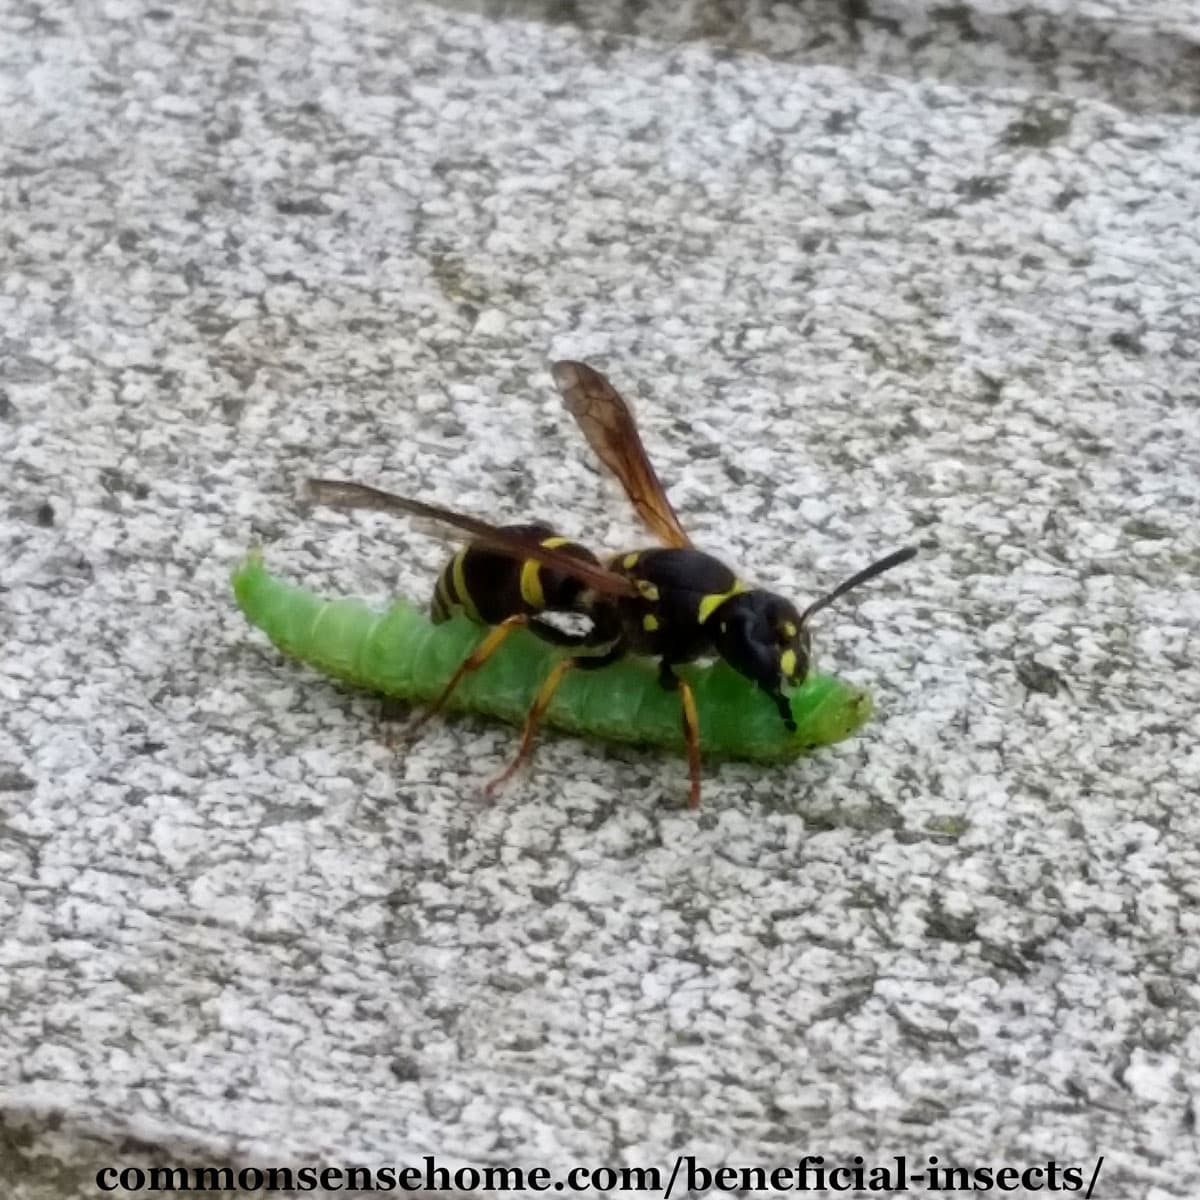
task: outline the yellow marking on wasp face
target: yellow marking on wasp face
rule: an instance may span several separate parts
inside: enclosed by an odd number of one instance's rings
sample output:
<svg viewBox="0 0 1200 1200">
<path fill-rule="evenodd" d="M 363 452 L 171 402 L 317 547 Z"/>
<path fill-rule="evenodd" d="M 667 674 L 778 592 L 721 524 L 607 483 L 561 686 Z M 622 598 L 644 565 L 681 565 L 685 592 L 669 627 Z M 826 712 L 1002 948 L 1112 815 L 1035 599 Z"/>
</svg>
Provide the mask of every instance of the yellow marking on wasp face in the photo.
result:
<svg viewBox="0 0 1200 1200">
<path fill-rule="evenodd" d="M 643 580 L 637 580 L 636 584 L 639 594 L 648 601 L 653 602 L 657 602 L 660 598 L 660 593 L 658 587 L 653 583 Z"/>
<path fill-rule="evenodd" d="M 540 543 L 544 548 L 551 549 L 558 548 L 562 546 L 570 544 L 570 539 L 565 537 L 555 536 L 543 539 Z"/>
<path fill-rule="evenodd" d="M 740 580 L 735 580 L 733 586 L 725 592 L 708 594 L 701 599 L 697 612 L 697 619 L 699 624 L 704 624 L 723 603 L 732 597 L 747 590 L 746 585 Z"/>
<path fill-rule="evenodd" d="M 468 591 L 465 579 L 464 564 L 467 550 L 463 549 L 457 553 L 452 563 L 452 574 L 454 589 L 458 600 L 469 618 L 477 623 L 481 622 L 481 617 Z"/>
<path fill-rule="evenodd" d="M 790 621 L 784 621 L 781 628 L 784 637 L 790 640 L 795 638 L 798 631 L 796 625 Z"/>
<path fill-rule="evenodd" d="M 540 564 L 533 560 L 527 560 L 522 564 L 519 581 L 521 597 L 528 606 L 535 609 L 541 609 L 545 607 L 545 597 L 540 578 Z"/>
<path fill-rule="evenodd" d="M 795 674 L 797 665 L 796 654 L 794 650 L 789 648 L 783 651 L 780 657 L 780 665 L 783 675 L 788 678 L 792 678 Z"/>
<path fill-rule="evenodd" d="M 655 632 L 659 627 L 659 622 L 656 616 L 652 614 L 646 614 L 643 618 L 643 627 L 646 632 Z"/>
<path fill-rule="evenodd" d="M 622 561 L 623 567 L 627 570 L 632 569 L 636 564 L 640 556 L 640 554 L 636 552 L 625 555 Z"/>
</svg>

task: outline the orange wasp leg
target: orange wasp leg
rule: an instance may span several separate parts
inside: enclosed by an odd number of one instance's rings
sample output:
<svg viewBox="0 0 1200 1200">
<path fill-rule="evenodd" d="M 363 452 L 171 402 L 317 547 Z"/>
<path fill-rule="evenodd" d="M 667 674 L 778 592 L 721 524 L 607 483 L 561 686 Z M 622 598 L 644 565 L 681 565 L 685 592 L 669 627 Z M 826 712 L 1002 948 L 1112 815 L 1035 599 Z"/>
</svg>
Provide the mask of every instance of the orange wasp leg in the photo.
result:
<svg viewBox="0 0 1200 1200">
<path fill-rule="evenodd" d="M 442 709 L 459 684 L 466 675 L 481 668 L 492 657 L 515 630 L 529 624 L 529 617 L 525 615 L 516 615 L 507 618 L 492 629 L 473 651 L 465 658 L 436 699 L 409 729 L 409 736 L 414 734 Z"/>
<path fill-rule="evenodd" d="M 690 782 L 689 807 L 695 809 L 700 806 L 701 783 L 700 772 L 701 768 L 698 713 L 692 688 L 686 681 L 679 679 L 678 684 L 681 701 L 683 729 L 686 743 L 689 764 Z"/>
<path fill-rule="evenodd" d="M 533 740 L 540 722 L 567 672 L 576 665 L 578 660 L 568 657 L 559 660 L 548 674 L 541 686 L 526 716 L 521 742 L 517 754 L 511 763 L 488 783 L 483 791 L 490 797 L 505 782 L 531 757 Z"/>
</svg>

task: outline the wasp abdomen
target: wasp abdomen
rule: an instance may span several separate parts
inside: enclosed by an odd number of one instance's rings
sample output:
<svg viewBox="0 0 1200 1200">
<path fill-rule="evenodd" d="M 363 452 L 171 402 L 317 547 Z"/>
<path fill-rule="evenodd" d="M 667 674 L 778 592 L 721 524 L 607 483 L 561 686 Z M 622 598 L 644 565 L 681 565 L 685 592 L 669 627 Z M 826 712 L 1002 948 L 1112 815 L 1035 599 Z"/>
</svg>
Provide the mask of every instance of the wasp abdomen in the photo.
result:
<svg viewBox="0 0 1200 1200">
<path fill-rule="evenodd" d="M 578 611 L 585 584 L 530 559 L 521 560 L 491 549 L 484 543 L 474 542 L 459 550 L 439 575 L 431 605 L 431 616 L 435 623 L 443 622 L 460 610 L 474 622 L 495 626 L 510 617 L 518 615 L 535 616 L 543 612 Z M 596 565 L 600 562 L 585 546 L 554 533 L 547 525 L 504 525 L 504 532 L 538 535 L 541 546 Z"/>
</svg>

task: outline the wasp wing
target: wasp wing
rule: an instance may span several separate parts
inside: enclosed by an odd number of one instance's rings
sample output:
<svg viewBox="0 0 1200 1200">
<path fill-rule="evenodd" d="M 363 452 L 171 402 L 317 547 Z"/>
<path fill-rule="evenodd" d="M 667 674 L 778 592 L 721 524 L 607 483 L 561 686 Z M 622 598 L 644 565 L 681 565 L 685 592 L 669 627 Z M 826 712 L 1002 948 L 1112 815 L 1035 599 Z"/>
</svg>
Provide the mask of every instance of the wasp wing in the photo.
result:
<svg viewBox="0 0 1200 1200">
<path fill-rule="evenodd" d="M 618 479 L 642 520 L 665 545 L 689 549 L 693 544 L 682 526 L 646 453 L 630 408 L 604 376 L 585 364 L 571 361 L 553 363 L 551 370 L 566 407 L 578 423 L 594 452 Z"/>
<path fill-rule="evenodd" d="M 420 501 L 395 495 L 367 485 L 347 481 L 308 480 L 308 490 L 314 500 L 337 507 L 367 509 L 417 516 L 468 534 L 477 541 L 498 552 L 518 560 L 533 559 L 549 569 L 576 579 L 600 593 L 619 596 L 635 596 L 639 592 L 630 580 L 601 566 L 542 545 L 536 534 L 514 532 L 493 526 L 481 520 Z"/>
</svg>

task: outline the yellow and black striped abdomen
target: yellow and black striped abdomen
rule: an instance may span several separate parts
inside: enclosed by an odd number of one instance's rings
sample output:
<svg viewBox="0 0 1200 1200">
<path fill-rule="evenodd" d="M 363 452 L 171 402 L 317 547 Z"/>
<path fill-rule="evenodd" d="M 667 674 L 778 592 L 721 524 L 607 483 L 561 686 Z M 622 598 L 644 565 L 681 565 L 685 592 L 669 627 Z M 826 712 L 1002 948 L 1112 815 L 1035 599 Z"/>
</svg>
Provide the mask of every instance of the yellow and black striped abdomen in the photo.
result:
<svg viewBox="0 0 1200 1200">
<path fill-rule="evenodd" d="M 439 576 L 431 605 L 431 617 L 436 624 L 460 610 L 477 623 L 495 625 L 514 615 L 534 615 L 547 611 L 577 611 L 579 596 L 586 588 L 582 583 L 529 559 L 521 560 L 498 553 L 477 543 L 472 543 L 458 551 Z M 538 536 L 540 545 L 595 564 L 599 561 L 586 547 L 555 534 L 548 527 L 540 525 L 514 525 L 504 527 L 506 531 Z"/>
</svg>

